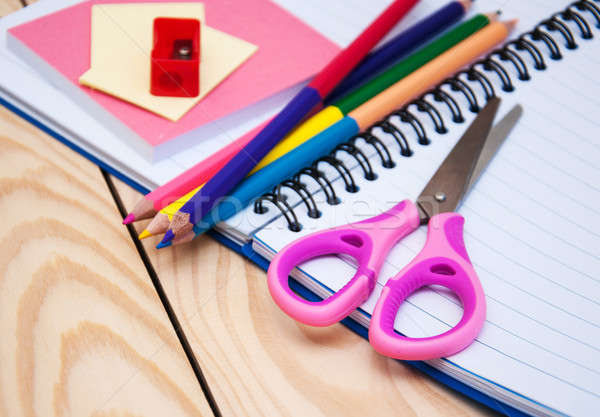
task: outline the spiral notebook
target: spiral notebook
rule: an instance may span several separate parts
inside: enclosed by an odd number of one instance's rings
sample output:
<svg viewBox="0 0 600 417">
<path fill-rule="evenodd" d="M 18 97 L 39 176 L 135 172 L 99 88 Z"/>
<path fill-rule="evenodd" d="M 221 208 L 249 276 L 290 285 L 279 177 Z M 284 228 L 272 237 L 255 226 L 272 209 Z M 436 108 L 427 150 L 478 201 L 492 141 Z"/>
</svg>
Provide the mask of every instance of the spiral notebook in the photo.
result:
<svg viewBox="0 0 600 417">
<path fill-rule="evenodd" d="M 511 42 L 470 71 L 465 71 L 387 119 L 406 136 L 414 156 L 401 157 L 395 140 L 375 126 L 352 141 L 345 149 L 359 148 L 370 163 L 361 165 L 341 148 L 333 154 L 341 171 L 321 160 L 286 184 L 304 183 L 311 198 L 301 199 L 292 187 L 283 186 L 255 201 L 269 210 L 257 215 L 254 206 L 219 226 L 214 237 L 266 269 L 269 259 L 285 244 L 309 232 L 362 219 L 386 209 L 399 200 L 416 197 L 474 117 L 473 108 L 481 105 L 492 92 L 504 98 L 499 118 L 516 103 L 524 105 L 524 116 L 458 211 L 465 216 L 465 243 L 487 294 L 488 316 L 483 330 L 472 347 L 452 357 L 434 361 L 409 363 L 436 379 L 506 415 L 595 415 L 600 407 L 600 244 L 599 177 L 600 146 L 599 123 L 600 98 L 600 1 L 530 0 L 477 0 L 471 13 L 502 9 L 506 18 L 519 17 L 520 22 Z M 457 299 L 440 289 L 427 289 L 410 298 L 397 316 L 396 329 L 410 336 L 425 336 L 443 332 L 458 321 L 461 312 Z M 304 264 L 294 274 L 293 288 L 307 298 L 326 297 L 354 274 L 352 264 L 330 256 Z M 385 280 L 407 263 L 424 244 L 424 228 L 403 240 L 389 257 L 372 298 L 343 323 L 365 338 L 372 306 Z M 25 106 L 0 88 L 0 102 L 101 165 L 102 161 L 70 142 L 72 134 L 40 116 L 33 107 Z M 311 15 L 314 24 L 331 36 L 349 37 L 342 18 L 330 23 L 337 6 L 313 2 L 284 1 L 301 18 L 328 7 L 321 20 Z M 134 177 L 119 164 L 106 166 L 126 180 Z M 366 6 L 354 1 L 352 15 L 364 18 Z M 435 7 L 436 2 L 423 0 L 418 8 L 423 14 Z M 41 83 L 21 84 L 33 98 Z M 25 67 L 20 73 L 11 70 L 9 80 L 17 81 L 28 74 Z M 375 181 L 364 180 L 364 169 L 378 174 Z M 316 207 L 321 217 L 311 219 L 306 213 Z M 418 143 L 425 136 L 432 142 L 427 147 Z M 78 123 L 90 123 L 83 112 Z M 345 190 L 354 184 L 358 190 L 354 194 Z M 51 100 L 47 95 L 37 96 L 36 100 Z M 331 206 L 326 200 L 340 202 Z"/>
<path fill-rule="evenodd" d="M 376 125 L 332 153 L 339 165 L 320 159 L 281 186 L 258 199 L 253 206 L 218 227 L 219 232 L 269 259 L 286 244 L 310 232 L 365 219 L 381 212 L 404 198 L 414 200 L 474 117 L 471 109 L 485 102 L 485 95 L 494 92 L 503 99 L 499 118 L 517 102 L 524 106 L 524 116 L 458 211 L 465 217 L 465 243 L 487 294 L 488 316 L 483 330 L 473 345 L 453 357 L 427 362 L 431 367 L 492 398 L 492 407 L 509 414 L 516 410 L 535 415 L 595 415 L 600 407 L 600 191 L 597 184 L 600 177 L 600 79 L 599 2 L 531 1 L 506 1 L 476 1 L 474 12 L 501 7 L 505 17 L 519 16 L 521 21 L 514 41 L 385 119 L 407 138 L 414 155 L 402 157 L 395 139 Z M 428 288 L 411 297 L 398 314 L 395 326 L 400 333 L 415 337 L 433 336 L 445 331 L 458 322 L 462 313 L 459 300 L 441 288 Z M 322 298 L 341 288 L 356 271 L 351 262 L 332 256 L 306 262 L 292 274 L 299 283 Z M 372 296 L 351 318 L 365 329 L 384 283 L 412 259 L 425 243 L 425 227 L 399 243 L 388 258 Z M 359 149 L 370 163 L 361 163 L 346 150 Z M 364 178 L 371 169 L 378 177 L 372 182 Z M 321 215 L 316 219 L 307 214 L 317 209 Z M 310 197 L 298 194 L 305 187 Z M 426 137 L 430 145 L 418 144 Z"/>
</svg>

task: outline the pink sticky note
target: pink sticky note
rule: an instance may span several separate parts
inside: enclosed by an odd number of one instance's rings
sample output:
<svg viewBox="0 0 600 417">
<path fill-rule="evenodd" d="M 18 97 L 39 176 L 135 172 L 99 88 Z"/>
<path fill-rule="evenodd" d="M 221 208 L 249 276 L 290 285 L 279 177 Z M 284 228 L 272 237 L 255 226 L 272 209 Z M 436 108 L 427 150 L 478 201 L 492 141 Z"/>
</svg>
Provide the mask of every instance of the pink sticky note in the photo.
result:
<svg viewBox="0 0 600 417">
<path fill-rule="evenodd" d="M 268 0 L 240 0 L 234 1 L 204 0 L 207 24 L 259 46 L 258 52 L 217 87 L 203 100 L 177 122 L 171 122 L 149 112 L 115 98 L 79 85 L 78 77 L 89 68 L 91 5 L 106 3 L 123 3 L 117 0 L 95 0 L 84 2 L 10 29 L 10 33 L 17 38 L 49 64 L 152 146 L 162 144 L 189 131 L 270 96 L 311 77 L 330 61 L 340 48 L 297 18 Z M 131 0 L 132 3 L 164 2 L 166 0 Z"/>
</svg>

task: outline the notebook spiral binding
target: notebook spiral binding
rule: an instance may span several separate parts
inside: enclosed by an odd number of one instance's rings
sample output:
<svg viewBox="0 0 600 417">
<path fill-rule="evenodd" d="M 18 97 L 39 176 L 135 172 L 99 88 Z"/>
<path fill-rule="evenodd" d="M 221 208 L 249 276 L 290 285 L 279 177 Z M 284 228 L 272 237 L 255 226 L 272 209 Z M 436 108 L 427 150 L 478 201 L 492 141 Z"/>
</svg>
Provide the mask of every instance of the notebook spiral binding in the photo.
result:
<svg viewBox="0 0 600 417">
<path fill-rule="evenodd" d="M 441 135 L 448 132 L 444 119 L 436 106 L 446 105 L 454 123 L 464 123 L 463 111 L 456 100 L 441 87 L 447 86 L 451 92 L 463 95 L 468 105 L 468 110 L 477 113 L 481 107 L 474 90 L 477 85 L 482 89 L 486 101 L 495 96 L 494 84 L 489 79 L 490 74 L 496 74 L 502 90 L 509 93 L 516 89 L 504 65 L 511 64 L 515 67 L 519 81 L 529 81 L 531 77 L 528 67 L 520 55 L 529 54 L 533 61 L 533 67 L 537 72 L 547 69 L 545 55 L 552 60 L 560 60 L 563 56 L 557 40 L 562 38 L 565 49 L 577 49 L 576 37 L 567 23 L 572 23 L 579 32 L 579 37 L 585 40 L 592 39 L 593 35 L 589 20 L 594 19 L 596 28 L 600 28 L 600 0 L 580 0 L 572 3 L 565 9 L 538 23 L 531 31 L 522 33 L 519 37 L 490 52 L 487 56 L 439 84 L 433 89 L 388 115 L 365 131 L 337 147 L 328 155 L 318 159 L 292 177 L 278 184 L 272 191 L 261 196 L 254 202 L 254 211 L 259 214 L 268 212 L 265 202 L 273 204 L 284 216 L 291 231 L 300 231 L 302 227 L 294 210 L 282 193 L 283 188 L 289 188 L 299 195 L 303 204 L 297 207 L 306 206 L 308 217 L 319 218 L 321 214 L 313 197 L 301 179 L 307 175 L 317 182 L 325 194 L 327 204 L 334 205 L 341 203 L 332 183 L 318 167 L 322 162 L 331 165 L 341 177 L 348 192 L 359 192 L 350 170 L 336 155 L 340 152 L 348 153 L 357 161 L 365 178 L 370 181 L 376 180 L 377 176 L 370 161 L 361 149 L 354 144 L 361 139 L 374 148 L 384 168 L 392 168 L 396 165 L 389 148 L 372 132 L 376 127 L 388 134 L 392 135 L 403 157 L 411 157 L 413 152 L 404 133 L 389 119 L 395 116 L 403 123 L 414 130 L 419 144 L 425 146 L 431 143 L 426 130 L 416 115 L 408 109 L 414 105 L 421 115 L 425 114 L 432 120 L 435 132 Z M 435 105 L 428 101 L 427 97 L 432 97 Z M 548 50 L 545 54 L 540 50 Z"/>
</svg>

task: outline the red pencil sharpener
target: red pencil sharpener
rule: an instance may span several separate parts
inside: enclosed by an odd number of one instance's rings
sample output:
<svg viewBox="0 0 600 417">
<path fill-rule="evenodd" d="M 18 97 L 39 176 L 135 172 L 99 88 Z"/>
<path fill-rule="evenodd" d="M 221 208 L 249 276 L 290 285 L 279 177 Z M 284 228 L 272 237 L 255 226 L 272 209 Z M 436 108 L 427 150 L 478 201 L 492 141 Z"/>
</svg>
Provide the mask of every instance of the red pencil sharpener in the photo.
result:
<svg viewBox="0 0 600 417">
<path fill-rule="evenodd" d="M 199 84 L 200 76 L 199 72 L 200 60 L 200 21 L 196 19 L 166 18 L 160 18 L 154 19 L 153 36 L 153 47 L 151 55 L 151 84 L 150 88 L 151 94 L 158 96 L 187 97 L 197 97 L 200 91 Z"/>
</svg>

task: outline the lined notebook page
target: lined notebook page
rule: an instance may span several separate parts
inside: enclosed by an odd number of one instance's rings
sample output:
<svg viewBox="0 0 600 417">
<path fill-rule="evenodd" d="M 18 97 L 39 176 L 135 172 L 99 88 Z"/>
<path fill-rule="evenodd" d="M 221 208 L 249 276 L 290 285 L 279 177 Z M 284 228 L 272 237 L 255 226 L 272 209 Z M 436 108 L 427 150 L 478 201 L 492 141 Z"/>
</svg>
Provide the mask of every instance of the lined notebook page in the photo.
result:
<svg viewBox="0 0 600 417">
<path fill-rule="evenodd" d="M 558 33 L 551 33 L 560 43 L 564 60 L 551 62 L 546 55 L 547 71 L 535 71 L 526 53 L 521 54 L 530 69 L 532 81 L 520 82 L 511 71 L 517 90 L 512 93 L 501 92 L 495 75 L 488 73 L 503 101 L 500 117 L 517 102 L 524 106 L 525 114 L 458 211 L 465 217 L 465 244 L 486 293 L 488 308 L 487 321 L 475 343 L 458 355 L 431 363 L 482 390 L 533 413 L 546 414 L 593 415 L 600 407 L 600 211 L 599 167 L 600 144 L 598 115 L 600 111 L 600 43 L 596 28 L 595 38 L 588 41 L 576 37 L 579 49 L 567 51 Z M 311 185 L 323 217 L 310 219 L 303 204 L 297 203 L 295 211 L 304 229 L 298 233 L 289 232 L 284 218 L 266 216 L 271 222 L 255 234 L 255 246 L 275 252 L 291 241 L 310 232 L 370 217 L 406 198 L 415 199 L 467 126 L 448 123 L 448 113 L 443 113 L 451 133 L 436 136 L 426 114 L 420 117 L 432 140 L 429 146 L 418 145 L 409 126 L 393 119 L 409 139 L 414 156 L 407 158 L 400 157 L 392 139 L 381 132 L 376 132 L 392 150 L 397 166 L 391 170 L 382 168 L 379 159 L 368 145 L 360 147 L 369 154 L 378 179 L 371 182 L 364 180 L 360 169 L 351 157 L 340 156 L 350 166 L 361 191 L 353 194 L 346 192 L 339 177 L 334 183 L 342 204 L 335 206 L 325 205 L 322 191 Z M 439 288 L 429 288 L 420 291 L 405 302 L 396 319 L 396 329 L 409 336 L 422 337 L 442 333 L 457 323 L 462 313 L 460 303 L 451 293 Z M 566 6 L 564 1 L 490 1 L 477 1 L 477 10 L 489 11 L 501 6 L 505 17 L 520 16 L 522 21 L 517 32 L 532 28 L 535 23 Z M 383 285 L 416 255 L 425 242 L 427 228 L 423 227 L 397 244 L 387 259 L 373 294 L 361 308 L 366 314 L 371 313 Z M 333 291 L 342 287 L 355 271 L 352 265 L 333 256 L 303 263 L 301 273 Z M 336 176 L 331 168 L 327 174 L 330 179 Z M 469 123 L 474 115 L 465 112 Z M 536 44 L 544 53 L 544 45 Z"/>
</svg>

